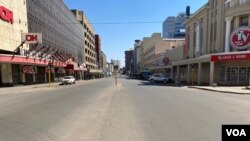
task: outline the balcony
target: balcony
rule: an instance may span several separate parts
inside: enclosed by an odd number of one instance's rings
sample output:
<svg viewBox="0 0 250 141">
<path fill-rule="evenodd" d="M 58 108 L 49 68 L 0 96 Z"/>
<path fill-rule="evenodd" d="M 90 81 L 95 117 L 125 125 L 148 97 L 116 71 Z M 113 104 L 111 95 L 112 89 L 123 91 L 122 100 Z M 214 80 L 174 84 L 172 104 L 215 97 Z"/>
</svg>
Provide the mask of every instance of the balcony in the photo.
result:
<svg viewBox="0 0 250 141">
<path fill-rule="evenodd" d="M 250 13 L 250 0 L 226 0 L 225 3 L 225 13 L 226 17 L 230 17 L 239 15 L 246 14 Z"/>
</svg>

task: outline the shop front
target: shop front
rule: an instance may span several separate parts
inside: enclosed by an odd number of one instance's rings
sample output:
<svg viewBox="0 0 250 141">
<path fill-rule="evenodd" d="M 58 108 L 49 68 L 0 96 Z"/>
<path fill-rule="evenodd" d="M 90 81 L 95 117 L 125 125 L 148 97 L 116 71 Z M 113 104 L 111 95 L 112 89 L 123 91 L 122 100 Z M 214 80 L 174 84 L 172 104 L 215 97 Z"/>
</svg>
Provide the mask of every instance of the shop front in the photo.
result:
<svg viewBox="0 0 250 141">
<path fill-rule="evenodd" d="M 217 75 L 219 79 L 218 82 L 218 84 L 225 85 L 249 85 L 250 69 L 250 52 L 246 51 L 244 52 L 238 52 L 230 53 L 219 55 L 212 55 L 211 57 L 211 61 L 215 62 L 218 71 Z"/>
<path fill-rule="evenodd" d="M 31 58 L 27 58 L 23 56 L 17 56 L 17 55 L 14 57 L 11 55 L 0 54 L 0 86 L 11 86 L 23 84 L 27 85 L 44 83 L 48 82 L 48 70 L 47 72 L 48 63 L 47 61 L 38 59 Z M 61 62 L 54 62 L 53 66 L 57 68 L 63 68 L 67 65 Z M 55 81 L 55 72 L 54 68 L 52 68 L 51 75 L 51 82 Z"/>
</svg>

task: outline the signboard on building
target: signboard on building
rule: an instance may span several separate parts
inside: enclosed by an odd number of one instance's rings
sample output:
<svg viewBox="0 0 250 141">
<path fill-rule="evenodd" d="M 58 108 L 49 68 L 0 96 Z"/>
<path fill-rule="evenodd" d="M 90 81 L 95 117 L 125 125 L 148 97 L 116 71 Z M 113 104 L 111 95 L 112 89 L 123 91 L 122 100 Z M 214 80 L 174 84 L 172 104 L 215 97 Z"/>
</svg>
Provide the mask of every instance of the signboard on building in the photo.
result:
<svg viewBox="0 0 250 141">
<path fill-rule="evenodd" d="M 213 62 L 228 61 L 244 60 L 250 60 L 250 53 L 246 54 L 232 54 L 218 55 L 212 55 L 211 57 L 211 61 Z"/>
<path fill-rule="evenodd" d="M 237 29 L 233 32 L 232 33 L 230 37 L 230 40 L 231 46 L 237 50 L 242 50 L 246 49 L 250 47 L 250 28 L 245 26 L 243 27 L 241 27 Z"/>
<path fill-rule="evenodd" d="M 7 22 L 11 24 L 13 24 L 14 21 L 13 16 L 13 12 L 12 11 L 8 9 L 3 6 L 0 6 L 0 19 Z"/>
<path fill-rule="evenodd" d="M 31 66 L 23 66 L 23 73 L 26 74 L 30 74 L 37 73 L 37 67 Z"/>
<path fill-rule="evenodd" d="M 34 43 L 32 44 L 38 43 L 36 42 L 42 43 L 42 34 L 40 33 L 22 33 L 22 37 L 21 35 L 22 39 L 23 42 L 24 40 L 26 44 L 31 44 Z"/>
</svg>

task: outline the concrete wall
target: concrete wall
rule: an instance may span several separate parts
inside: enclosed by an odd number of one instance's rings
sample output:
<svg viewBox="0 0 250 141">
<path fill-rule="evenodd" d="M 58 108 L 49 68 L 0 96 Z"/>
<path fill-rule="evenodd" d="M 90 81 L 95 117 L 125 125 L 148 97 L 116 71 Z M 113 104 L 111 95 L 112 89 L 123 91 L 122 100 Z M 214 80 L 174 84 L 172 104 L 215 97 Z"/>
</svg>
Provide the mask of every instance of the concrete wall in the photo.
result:
<svg viewBox="0 0 250 141">
<path fill-rule="evenodd" d="M 3 50 L 10 51 L 14 51 L 21 43 L 21 33 L 26 33 L 28 32 L 27 15 L 26 4 L 26 0 L 1 0 L 0 2 L 0 6 L 3 6 L 9 10 L 13 12 L 14 21 L 13 24 L 6 22 L 0 19 L 0 30 L 1 28 L 0 37 L 0 49 Z"/>
</svg>

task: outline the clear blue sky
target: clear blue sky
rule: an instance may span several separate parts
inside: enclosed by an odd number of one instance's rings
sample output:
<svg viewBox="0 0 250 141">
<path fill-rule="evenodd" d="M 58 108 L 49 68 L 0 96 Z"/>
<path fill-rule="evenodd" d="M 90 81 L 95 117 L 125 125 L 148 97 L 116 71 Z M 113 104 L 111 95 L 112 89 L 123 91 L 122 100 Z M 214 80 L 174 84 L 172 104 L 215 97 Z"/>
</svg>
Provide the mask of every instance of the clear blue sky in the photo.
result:
<svg viewBox="0 0 250 141">
<path fill-rule="evenodd" d="M 121 65 L 124 66 L 124 51 L 130 48 L 133 48 L 134 40 L 137 39 L 141 39 L 144 37 L 150 37 L 152 33 L 157 32 L 162 32 L 162 24 L 165 19 L 169 16 L 176 16 L 180 12 L 185 12 L 186 7 L 187 5 L 191 6 L 191 14 L 197 10 L 209 0 L 64 0 L 67 6 L 71 9 L 76 9 L 84 11 L 91 23 L 95 30 L 95 33 L 100 35 L 101 39 L 102 49 L 105 53 L 107 57 L 107 61 L 110 62 L 110 59 L 117 59 L 121 60 Z M 135 22 L 158 22 L 156 23 L 140 23 L 135 24 Z M 114 24 L 119 23 L 121 24 Z"/>
</svg>

